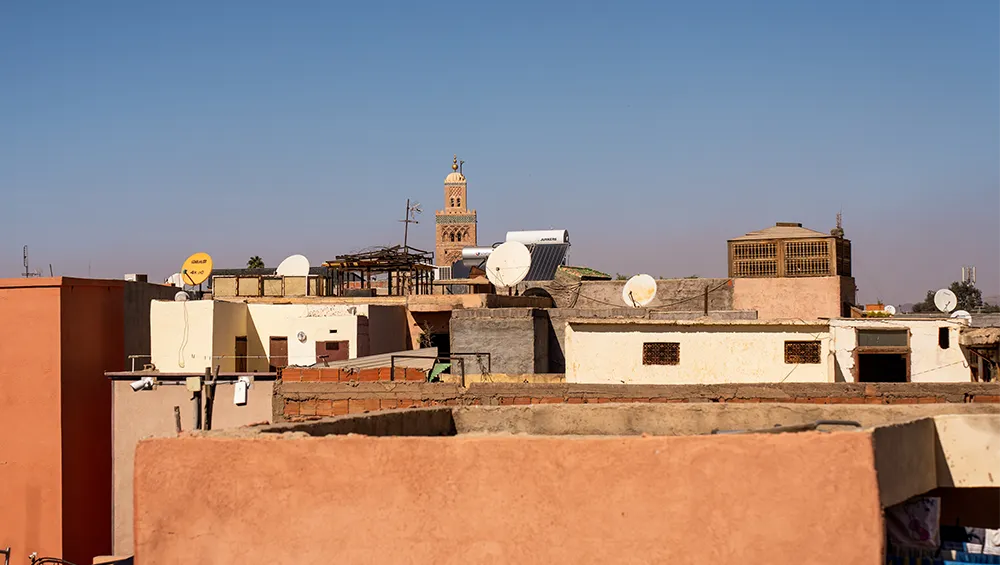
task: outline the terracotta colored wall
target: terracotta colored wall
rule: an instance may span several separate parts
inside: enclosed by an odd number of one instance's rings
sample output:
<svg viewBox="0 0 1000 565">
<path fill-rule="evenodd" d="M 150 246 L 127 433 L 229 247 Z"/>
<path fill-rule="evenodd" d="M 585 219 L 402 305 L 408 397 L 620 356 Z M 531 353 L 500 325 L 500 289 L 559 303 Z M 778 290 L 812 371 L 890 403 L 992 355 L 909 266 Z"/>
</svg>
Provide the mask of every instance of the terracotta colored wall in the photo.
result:
<svg viewBox="0 0 1000 565">
<path fill-rule="evenodd" d="M 284 563 L 518 563 L 523 565 L 561 563 L 658 563 L 881 564 L 883 534 L 870 434 L 860 432 L 741 436 L 642 437 L 524 437 L 496 436 L 425 438 L 343 436 L 301 439 L 178 438 L 142 441 L 136 453 L 136 560 L 143 565 L 238 562 L 245 565 Z"/>
<path fill-rule="evenodd" d="M 160 386 L 151 391 L 134 392 L 127 381 L 115 381 L 113 385 L 113 438 L 114 442 L 113 499 L 114 538 L 113 549 L 114 555 L 130 555 L 133 550 L 133 490 L 134 456 L 136 445 L 140 440 L 156 437 L 172 437 L 176 436 L 173 406 L 181 408 L 182 430 L 191 430 L 193 421 L 191 394 L 184 386 L 174 385 Z M 219 385 L 213 415 L 213 428 L 217 430 L 271 421 L 273 381 L 255 380 L 250 390 L 247 406 L 237 406 L 233 404 L 234 385 Z"/>
<path fill-rule="evenodd" d="M 0 485 L 0 546 L 10 546 L 17 563 L 25 563 L 31 550 L 47 555 L 62 555 L 61 475 L 60 350 L 60 289 L 54 286 L 10 287 L 15 281 L 0 281 L 0 350 Z"/>
<path fill-rule="evenodd" d="M 111 449 L 110 386 L 103 371 L 124 368 L 124 282 L 64 278 L 0 279 L 0 356 L 0 519 L 0 546 L 11 545 L 13 563 L 23 563 L 31 551 L 43 556 L 59 556 L 77 563 L 89 563 L 94 556 L 111 551 Z"/>
<path fill-rule="evenodd" d="M 854 280 L 849 277 L 791 277 L 787 278 L 740 278 L 734 280 L 733 301 L 733 308 L 737 310 L 757 310 L 759 319 L 766 319 L 838 317 L 842 314 L 841 303 L 846 300 L 854 301 Z"/>
<path fill-rule="evenodd" d="M 112 464 L 111 411 L 111 385 L 103 371 L 124 371 L 124 283 L 116 281 L 75 281 L 64 279 L 61 302 L 62 368 L 61 374 L 62 410 L 63 558 L 76 563 L 88 563 L 96 555 L 109 554 L 111 549 L 111 480 Z"/>
</svg>

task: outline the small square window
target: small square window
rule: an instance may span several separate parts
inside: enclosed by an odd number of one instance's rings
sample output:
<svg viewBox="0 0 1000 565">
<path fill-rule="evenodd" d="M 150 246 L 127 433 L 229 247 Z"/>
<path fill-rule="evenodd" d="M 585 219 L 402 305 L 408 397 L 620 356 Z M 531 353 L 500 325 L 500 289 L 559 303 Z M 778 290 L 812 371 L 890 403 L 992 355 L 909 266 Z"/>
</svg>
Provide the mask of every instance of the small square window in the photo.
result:
<svg viewBox="0 0 1000 565">
<path fill-rule="evenodd" d="M 786 341 L 784 347 L 784 356 L 786 364 L 820 364 L 820 359 L 821 345 L 820 341 Z"/>
<path fill-rule="evenodd" d="M 680 344 L 676 342 L 648 342 L 643 344 L 643 365 L 679 365 Z"/>
</svg>

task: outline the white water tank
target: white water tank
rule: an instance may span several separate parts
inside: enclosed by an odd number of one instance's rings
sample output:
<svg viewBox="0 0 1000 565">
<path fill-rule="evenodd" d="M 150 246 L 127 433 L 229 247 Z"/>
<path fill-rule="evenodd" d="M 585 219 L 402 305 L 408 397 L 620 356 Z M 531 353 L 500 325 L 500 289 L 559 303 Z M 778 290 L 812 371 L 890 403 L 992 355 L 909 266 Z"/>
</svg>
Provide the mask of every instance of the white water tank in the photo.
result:
<svg viewBox="0 0 1000 565">
<path fill-rule="evenodd" d="M 516 241 L 526 245 L 539 244 L 570 244 L 568 230 L 531 230 L 529 231 L 511 231 L 506 233 L 506 242 Z"/>
</svg>

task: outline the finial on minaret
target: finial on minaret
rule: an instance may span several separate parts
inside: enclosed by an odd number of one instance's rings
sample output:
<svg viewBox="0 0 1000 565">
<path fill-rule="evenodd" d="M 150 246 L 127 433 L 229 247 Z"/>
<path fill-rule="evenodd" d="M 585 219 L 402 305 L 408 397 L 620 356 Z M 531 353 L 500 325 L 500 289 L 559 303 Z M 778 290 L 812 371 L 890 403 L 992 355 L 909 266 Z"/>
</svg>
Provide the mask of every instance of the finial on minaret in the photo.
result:
<svg viewBox="0 0 1000 565">
<path fill-rule="evenodd" d="M 453 171 L 457 171 L 459 167 L 458 162 L 457 155 L 458 154 L 454 155 L 452 167 Z"/>
</svg>

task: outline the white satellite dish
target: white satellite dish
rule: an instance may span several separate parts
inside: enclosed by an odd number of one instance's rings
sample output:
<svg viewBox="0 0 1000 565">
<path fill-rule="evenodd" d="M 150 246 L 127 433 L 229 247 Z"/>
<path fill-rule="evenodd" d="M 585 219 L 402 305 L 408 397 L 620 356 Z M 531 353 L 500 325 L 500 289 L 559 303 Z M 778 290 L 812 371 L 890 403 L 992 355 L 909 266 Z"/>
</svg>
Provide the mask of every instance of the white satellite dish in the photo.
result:
<svg viewBox="0 0 1000 565">
<path fill-rule="evenodd" d="M 622 294 L 623 300 L 627 306 L 634 307 L 643 307 L 652 302 L 655 297 L 657 290 L 656 281 L 650 276 L 646 274 L 640 274 L 632 277 L 627 281 L 623 289 Z"/>
<path fill-rule="evenodd" d="M 302 277 L 308 276 L 310 267 L 309 261 L 305 256 L 297 254 L 288 257 L 279 264 L 276 270 L 277 276 Z"/>
<path fill-rule="evenodd" d="M 531 266 L 531 256 L 527 247 L 522 243 L 514 241 L 508 241 L 495 248 L 486 260 L 486 275 L 490 282 L 498 287 L 511 287 L 522 281 L 527 275 Z"/>
<path fill-rule="evenodd" d="M 174 297 L 174 300 L 179 302 L 186 301 L 189 299 L 189 295 L 185 291 L 181 290 L 176 293 Z"/>
<path fill-rule="evenodd" d="M 184 284 L 181 273 L 174 273 L 165 280 L 165 284 L 177 287 L 183 288 Z"/>
<path fill-rule="evenodd" d="M 307 338 L 307 336 L 305 332 L 304 331 L 301 331 L 297 332 L 296 337 L 300 342 L 305 342 Z"/>
<path fill-rule="evenodd" d="M 941 311 L 947 313 L 955 309 L 957 305 L 957 297 L 954 292 L 948 289 L 939 289 L 934 296 L 934 302 L 936 307 Z"/>
<path fill-rule="evenodd" d="M 964 319 L 971 323 L 972 319 L 971 315 L 968 311 L 964 310 L 957 310 L 951 313 L 951 318 Z"/>
<path fill-rule="evenodd" d="M 884 312 L 885 312 L 891 316 L 896 314 L 897 310 L 895 306 L 891 305 L 885 305 L 884 308 Z"/>
</svg>

